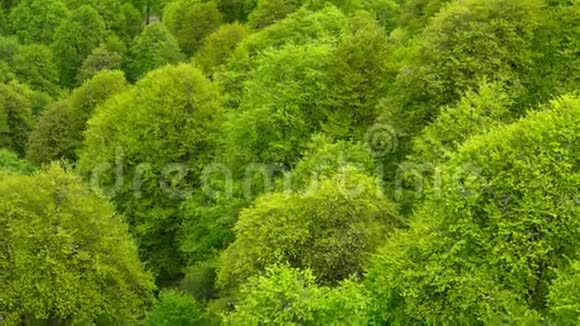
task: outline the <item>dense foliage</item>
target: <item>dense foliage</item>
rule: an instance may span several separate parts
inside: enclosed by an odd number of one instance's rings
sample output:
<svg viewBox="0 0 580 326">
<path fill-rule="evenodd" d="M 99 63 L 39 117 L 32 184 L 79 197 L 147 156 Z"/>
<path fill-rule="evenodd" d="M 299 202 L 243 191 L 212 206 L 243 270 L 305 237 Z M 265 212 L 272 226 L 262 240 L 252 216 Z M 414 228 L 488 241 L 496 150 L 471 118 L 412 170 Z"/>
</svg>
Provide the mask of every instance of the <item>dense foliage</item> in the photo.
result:
<svg viewBox="0 0 580 326">
<path fill-rule="evenodd" d="M 97 110 L 88 123 L 85 145 L 79 164 L 81 172 L 91 176 L 95 185 L 104 188 L 112 196 L 119 210 L 125 214 L 138 240 L 143 256 L 162 279 L 172 278 L 181 273 L 181 258 L 176 252 L 175 233 L 179 230 L 181 217 L 178 208 L 180 202 L 187 198 L 191 188 L 196 186 L 203 169 L 211 160 L 215 150 L 218 132 L 223 119 L 223 112 L 216 87 L 209 82 L 198 69 L 190 65 L 167 66 L 149 74 L 132 88 L 112 98 Z"/>
<path fill-rule="evenodd" d="M 79 178 L 57 166 L 53 165 L 29 176 L 1 174 L 0 195 L 2 237 L 0 241 L 0 261 L 2 282 L 0 286 L 0 308 L 3 320 L 8 323 L 61 322 L 67 321 L 82 324 L 98 321 L 105 322 L 134 322 L 143 316 L 145 307 L 151 297 L 153 284 L 151 275 L 144 271 L 137 255 L 137 250 L 127 232 L 127 228 L 111 204 L 97 194 L 90 192 Z"/>
<path fill-rule="evenodd" d="M 15 325 L 457 325 L 577 325 L 580 318 L 580 0 L 3 0 L 0 4 L 0 324 Z"/>
</svg>

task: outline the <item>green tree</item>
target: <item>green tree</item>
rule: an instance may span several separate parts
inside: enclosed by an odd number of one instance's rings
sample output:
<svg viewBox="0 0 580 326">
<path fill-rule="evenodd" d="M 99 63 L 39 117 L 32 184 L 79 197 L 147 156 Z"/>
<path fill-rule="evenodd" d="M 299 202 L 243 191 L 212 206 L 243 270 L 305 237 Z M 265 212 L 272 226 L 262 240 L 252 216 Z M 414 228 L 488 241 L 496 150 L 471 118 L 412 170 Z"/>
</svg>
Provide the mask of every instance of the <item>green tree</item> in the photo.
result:
<svg viewBox="0 0 580 326">
<path fill-rule="evenodd" d="M 254 10 L 257 4 L 257 0 L 217 0 L 217 4 L 220 11 L 224 16 L 224 21 L 228 23 L 241 22 L 246 22 L 249 14 Z"/>
<path fill-rule="evenodd" d="M 68 21 L 69 13 L 65 5 L 60 0 L 22 0 L 12 10 L 9 17 L 10 25 L 14 34 L 18 37 L 20 41 L 26 44 L 35 43 L 39 43 L 48 45 L 52 43 L 57 29 L 62 23 Z"/>
<path fill-rule="evenodd" d="M 331 51 L 330 46 L 318 45 L 294 46 L 290 45 L 278 50 L 268 50 L 254 62 L 258 68 L 254 72 L 254 77 L 244 83 L 244 95 L 238 113 L 232 117 L 226 130 L 226 154 L 233 169 L 246 168 L 246 164 L 255 163 L 275 164 L 284 167 L 292 167 L 298 160 L 312 134 L 320 130 L 325 114 L 319 107 L 324 94 L 328 91 L 325 81 L 325 73 L 329 66 Z"/>
<path fill-rule="evenodd" d="M 440 12 L 451 0 L 409 0 L 407 1 L 400 1 L 400 6 L 395 18 L 397 27 L 406 29 L 411 34 L 419 33 L 428 24 L 428 20 Z"/>
<path fill-rule="evenodd" d="M 357 142 L 341 141 L 333 141 L 328 136 L 320 134 L 316 134 L 308 144 L 307 149 L 303 152 L 300 160 L 285 178 L 289 178 L 292 188 L 296 190 L 305 189 L 312 181 L 321 181 L 322 179 L 331 177 L 338 172 L 346 168 L 358 170 L 361 173 L 371 176 L 378 176 L 376 164 L 368 148 L 362 144 Z M 281 179 L 278 186 L 279 191 L 289 190 L 283 188 L 286 187 L 285 180 Z"/>
<path fill-rule="evenodd" d="M 414 138 L 412 151 L 405 162 L 399 166 L 402 177 L 399 192 L 395 194 L 403 204 L 405 212 L 410 212 L 415 204 L 424 197 L 424 191 L 432 184 L 436 184 L 438 176 L 437 166 L 448 161 L 466 140 L 473 136 L 485 133 L 496 127 L 509 122 L 515 118 L 514 107 L 514 100 L 508 94 L 503 84 L 483 81 L 476 90 L 468 91 L 457 105 L 443 108 L 438 117 L 421 132 L 418 136 Z"/>
<path fill-rule="evenodd" d="M 543 96 L 551 96 L 554 94 L 563 94 L 577 90 L 580 80 L 580 49 L 580 1 L 575 0 L 571 1 L 558 1 L 554 8 L 549 8 L 547 13 L 548 19 L 547 25 L 543 31 L 543 38 L 538 41 L 538 46 L 542 48 L 544 57 L 542 61 L 538 64 L 539 68 L 534 82 L 538 84 L 536 91 L 545 95 Z"/>
<path fill-rule="evenodd" d="M 226 63 L 227 60 L 231 57 L 239 43 L 250 34 L 250 32 L 247 27 L 238 23 L 234 23 L 232 24 L 226 24 L 222 25 L 205 39 L 202 46 L 194 58 L 195 63 L 200 65 L 206 73 L 211 74 L 220 66 Z"/>
<path fill-rule="evenodd" d="M 29 86 L 33 89 L 40 92 L 45 92 L 53 96 L 58 96 L 61 91 L 59 85 L 59 72 L 50 48 L 46 46 L 34 44 L 19 46 L 11 61 L 11 65 L 16 78 Z"/>
<path fill-rule="evenodd" d="M 75 90 L 67 97 L 57 102 L 50 104 L 40 117 L 28 140 L 26 158 L 37 165 L 60 159 L 68 160 L 72 162 L 76 161 L 77 153 L 83 142 L 86 123 L 97 106 L 103 103 L 112 96 L 125 90 L 127 83 L 122 72 L 118 71 L 106 71 L 98 74 L 93 78 L 85 82 L 82 86 Z"/>
<path fill-rule="evenodd" d="M 550 286 L 549 298 L 550 320 L 556 324 L 561 325 L 577 325 L 580 320 L 580 261 L 573 261 L 568 268 L 558 271 L 555 279 Z"/>
<path fill-rule="evenodd" d="M 361 325 L 368 324 L 369 299 L 365 295 L 364 288 L 352 280 L 343 281 L 338 287 L 332 288 L 317 285 L 315 277 L 309 270 L 302 271 L 283 265 L 275 265 L 266 268 L 266 274 L 252 277 L 241 291 L 240 299 L 233 312 L 225 315 L 224 323 L 235 325 L 256 325 L 260 324 L 277 325 L 318 325 L 322 324 L 337 325 Z"/>
<path fill-rule="evenodd" d="M 127 227 L 115 212 L 112 205 L 98 195 L 87 190 L 80 179 L 55 164 L 31 175 L 3 175 L 0 187 L 0 208 L 3 213 L 0 219 L 0 268 L 2 280 L 0 284 L 0 318 L 9 324 L 50 323 L 66 323 L 88 324 L 97 322 L 122 323 L 135 323 L 144 315 L 145 305 L 150 301 L 154 286 L 151 275 L 145 272 L 137 254 L 137 250 L 127 232 Z"/>
<path fill-rule="evenodd" d="M 7 84 L 0 84 L 0 146 L 11 150 L 20 155 L 24 154 L 26 141 L 28 134 L 34 123 L 33 110 L 34 103 L 32 91 L 27 87 L 21 84 L 15 82 L 11 82 Z"/>
<path fill-rule="evenodd" d="M 130 61 L 127 68 L 129 79 L 133 81 L 137 80 L 142 77 L 148 72 L 167 64 L 174 64 L 180 61 L 183 57 L 180 51 L 179 46 L 176 40 L 163 24 L 159 23 L 154 23 L 147 26 L 143 32 L 134 39 L 130 49 Z"/>
<path fill-rule="evenodd" d="M 8 171 L 12 172 L 25 174 L 30 173 L 34 171 L 34 167 L 27 162 L 21 159 L 13 152 L 3 148 L 0 148 L 0 170 L 4 171 Z"/>
<path fill-rule="evenodd" d="M 273 193 L 260 197 L 253 206 L 242 211 L 235 227 L 236 240 L 221 255 L 218 266 L 218 281 L 222 289 L 232 291 L 245 282 L 247 278 L 260 272 L 270 264 L 287 263 L 293 268 L 310 268 L 321 284 L 334 284 L 354 274 L 362 274 L 362 264 L 370 253 L 400 224 L 395 205 L 383 196 L 375 179 L 348 169 L 329 178 L 314 182 L 303 191 L 291 194 L 283 193 Z"/>
<path fill-rule="evenodd" d="M 342 12 L 334 7 L 328 7 L 318 12 L 312 12 L 305 9 L 301 9 L 283 20 L 258 32 L 251 35 L 242 41 L 226 65 L 217 73 L 215 77 L 225 96 L 227 107 L 238 108 L 243 97 L 244 83 L 254 75 L 254 71 L 258 66 L 258 59 L 264 51 L 270 48 L 277 49 L 287 44 L 298 45 L 313 43 L 333 43 L 348 30 L 348 20 Z"/>
<path fill-rule="evenodd" d="M 168 290 L 161 293 L 152 310 L 148 315 L 145 322 L 145 325 L 149 326 L 187 326 L 204 325 L 202 317 L 203 310 L 193 297 L 186 294 L 182 294 L 173 290 Z"/>
<path fill-rule="evenodd" d="M 125 18 L 123 9 L 122 9 L 124 1 L 120 0 L 62 0 L 70 10 L 76 10 L 85 5 L 89 6 L 96 10 L 101 18 L 104 22 L 107 30 L 114 32 L 120 35 L 124 35 L 124 30 Z"/>
<path fill-rule="evenodd" d="M 4 35 L 8 33 L 8 23 L 5 10 L 3 6 L 0 5 L 0 35 Z"/>
<path fill-rule="evenodd" d="M 92 175 L 93 183 L 101 187 L 113 199 L 119 210 L 126 215 L 139 244 L 143 258 L 156 270 L 160 281 L 174 279 L 182 272 L 183 257 L 179 254 L 175 236 L 181 225 L 179 206 L 200 183 L 201 170 L 212 160 L 223 118 L 217 88 L 207 80 L 199 70 L 190 65 L 166 66 L 151 73 L 126 92 L 114 97 L 101 106 L 89 121 L 84 148 L 78 166 L 83 173 Z"/>
<path fill-rule="evenodd" d="M 535 103 L 534 92 L 526 93 L 526 89 L 529 85 L 538 53 L 534 48 L 534 38 L 541 25 L 541 1 L 516 0 L 497 0 L 487 1 L 469 0 L 453 2 L 431 19 L 407 55 L 391 93 L 383 103 L 386 119 L 398 128 L 400 146 L 397 154 L 404 154 L 408 149 L 409 140 L 437 116 L 441 107 L 455 104 L 467 90 L 472 89 L 484 78 L 491 82 L 496 81 L 506 81 L 508 89 L 521 104 Z"/>
<path fill-rule="evenodd" d="M 538 323 L 547 312 L 550 286 L 556 278 L 555 271 L 567 268 L 570 260 L 577 260 L 579 256 L 580 223 L 578 217 L 578 189 L 580 185 L 579 162 L 580 98 L 568 96 L 553 102 L 547 110 L 531 113 L 528 117 L 512 124 L 495 128 L 488 133 L 471 138 L 444 164 L 439 167 L 440 175 L 438 184 L 430 189 L 424 204 L 413 217 L 410 230 L 390 237 L 387 243 L 373 259 L 367 276 L 369 287 L 374 294 L 377 319 L 387 323 L 470 324 L 513 324 Z"/>
<path fill-rule="evenodd" d="M 285 18 L 292 13 L 298 10 L 302 4 L 300 0 L 257 0 L 257 6 L 248 17 L 248 22 L 249 26 L 255 29 L 262 29 L 275 23 Z"/>
<path fill-rule="evenodd" d="M 85 81 L 92 78 L 100 72 L 104 70 L 116 70 L 121 68 L 122 62 L 122 57 L 120 53 L 109 51 L 103 44 L 93 50 L 91 54 L 84 60 L 78 74 L 76 78 L 77 82 L 81 84 Z"/>
<path fill-rule="evenodd" d="M 129 3 L 125 3 L 121 9 L 123 13 L 124 19 L 124 25 L 123 29 L 122 34 L 125 38 L 131 40 L 135 37 L 141 33 L 144 27 L 143 20 L 141 13 L 134 6 Z"/>
<path fill-rule="evenodd" d="M 366 14 L 357 14 L 351 20 L 351 30 L 337 45 L 329 66 L 328 81 L 328 92 L 324 101 L 326 120 L 324 129 L 327 133 L 343 139 L 352 139 L 363 141 L 368 131 L 373 125 L 379 114 L 376 108 L 379 101 L 384 95 L 395 78 L 390 71 L 387 63 L 390 55 L 386 36 L 384 30 L 373 17 Z"/>
<path fill-rule="evenodd" d="M 447 161 L 467 139 L 475 135 L 484 133 L 498 126 L 509 122 L 515 117 L 515 113 L 511 111 L 514 105 L 513 99 L 509 96 L 501 83 L 490 83 L 483 81 L 476 90 L 467 92 L 457 105 L 443 108 L 437 119 L 427 126 L 413 141 L 413 152 L 411 160 L 420 163 L 429 163 L 435 165 Z"/>
<path fill-rule="evenodd" d="M 54 54 L 61 72 L 61 80 L 63 84 L 70 87 L 74 85 L 76 76 L 80 67 L 87 56 L 105 40 L 105 24 L 103 20 L 95 9 L 87 5 L 84 5 L 73 11 L 71 20 L 66 21 L 56 30 L 55 37 L 52 47 Z"/>
<path fill-rule="evenodd" d="M 166 8 L 163 16 L 165 24 L 178 41 L 180 47 L 186 55 L 193 55 L 202 45 L 204 39 L 222 24 L 223 17 L 217 7 L 217 3 L 212 0 L 208 1 L 192 0 L 178 0 L 169 4 Z"/>
</svg>

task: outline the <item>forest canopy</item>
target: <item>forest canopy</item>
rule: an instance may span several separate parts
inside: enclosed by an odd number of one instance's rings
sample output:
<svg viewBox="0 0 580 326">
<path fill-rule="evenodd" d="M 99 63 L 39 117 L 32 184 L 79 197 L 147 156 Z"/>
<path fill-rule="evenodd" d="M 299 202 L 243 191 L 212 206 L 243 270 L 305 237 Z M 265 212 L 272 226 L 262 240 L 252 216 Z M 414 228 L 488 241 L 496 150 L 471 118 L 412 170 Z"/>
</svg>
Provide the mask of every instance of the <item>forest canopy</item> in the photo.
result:
<svg viewBox="0 0 580 326">
<path fill-rule="evenodd" d="M 48 0 L 8 0 L 0 2 L 0 325 L 386 325 L 578 325 L 580 319 L 580 0 Z"/>
</svg>

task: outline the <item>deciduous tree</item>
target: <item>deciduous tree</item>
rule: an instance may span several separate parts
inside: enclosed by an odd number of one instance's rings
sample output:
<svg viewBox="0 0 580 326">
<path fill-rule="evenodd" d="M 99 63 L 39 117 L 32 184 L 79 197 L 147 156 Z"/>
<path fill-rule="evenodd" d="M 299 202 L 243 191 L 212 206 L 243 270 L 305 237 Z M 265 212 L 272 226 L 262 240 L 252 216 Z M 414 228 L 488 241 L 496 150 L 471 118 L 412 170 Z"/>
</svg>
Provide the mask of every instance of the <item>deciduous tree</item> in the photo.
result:
<svg viewBox="0 0 580 326">
<path fill-rule="evenodd" d="M 180 61 L 183 57 L 178 44 L 175 38 L 162 23 L 154 23 L 147 26 L 143 32 L 134 39 L 130 49 L 130 61 L 127 67 L 129 79 L 135 81 L 144 76 L 147 72 L 168 64 L 174 64 Z"/>
<path fill-rule="evenodd" d="M 53 165 L 31 175 L 3 175 L 0 185 L 0 206 L 2 213 L 0 220 L 0 275 L 3 280 L 0 284 L 0 315 L 7 324 L 32 323 L 135 323 L 144 315 L 144 311 L 151 298 L 154 286 L 151 274 L 145 271 L 138 257 L 136 248 L 128 234 L 126 226 L 115 212 L 112 205 L 100 196 L 87 190 L 79 178 L 57 166 Z"/>
<path fill-rule="evenodd" d="M 93 183 L 99 185 L 113 200 L 119 210 L 125 214 L 139 243 L 142 256 L 156 271 L 160 280 L 174 280 L 182 271 L 183 257 L 179 255 L 176 234 L 180 228 L 182 217 L 178 207 L 201 182 L 201 172 L 212 160 L 223 118 L 218 91 L 199 70 L 187 64 L 162 68 L 149 74 L 128 91 L 112 98 L 103 105 L 88 122 L 85 144 L 79 164 L 80 171 L 93 176 Z"/>
</svg>

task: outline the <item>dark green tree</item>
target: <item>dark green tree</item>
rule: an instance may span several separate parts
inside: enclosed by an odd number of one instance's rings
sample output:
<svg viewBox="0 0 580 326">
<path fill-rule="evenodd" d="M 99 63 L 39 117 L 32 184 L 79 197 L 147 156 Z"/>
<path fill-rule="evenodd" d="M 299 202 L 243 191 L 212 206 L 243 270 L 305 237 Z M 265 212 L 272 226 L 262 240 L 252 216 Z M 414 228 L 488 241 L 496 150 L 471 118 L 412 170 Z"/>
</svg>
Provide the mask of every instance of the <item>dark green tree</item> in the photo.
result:
<svg viewBox="0 0 580 326">
<path fill-rule="evenodd" d="M 257 4 L 257 0 L 217 0 L 218 9 L 223 13 L 224 17 L 224 21 L 228 23 L 240 22 L 246 22 L 249 14 L 254 10 Z"/>
<path fill-rule="evenodd" d="M 31 87 L 34 91 L 44 92 L 53 96 L 58 96 L 61 92 L 59 85 L 59 71 L 50 48 L 46 46 L 33 44 L 20 46 L 15 53 L 11 61 L 11 65 L 14 73 L 17 79 Z"/>
<path fill-rule="evenodd" d="M 124 22 L 123 30 L 120 32 L 126 39 L 131 40 L 135 37 L 141 33 L 144 28 L 143 18 L 141 12 L 129 3 L 125 3 L 121 8 L 123 14 Z"/>
<path fill-rule="evenodd" d="M 7 15 L 3 6 L 1 4 L 0 7 L 0 35 L 3 35 L 8 34 L 8 21 L 6 15 Z"/>
<path fill-rule="evenodd" d="M 69 17 L 69 13 L 65 5 L 60 0 L 22 0 L 11 10 L 9 19 L 11 29 L 21 42 L 26 44 L 35 43 L 39 43 L 49 45 L 53 42 L 57 28 L 63 23 L 67 21 Z"/>
<path fill-rule="evenodd" d="M 61 80 L 63 84 L 70 87 L 74 85 L 77 73 L 86 57 L 105 40 L 106 31 L 104 22 L 95 9 L 88 5 L 84 5 L 73 11 L 71 20 L 66 21 L 56 30 L 54 42 L 52 44 L 52 49 L 59 66 L 61 74 Z"/>
<path fill-rule="evenodd" d="M 223 17 L 216 4 L 213 0 L 208 1 L 192 0 L 178 0 L 169 4 L 166 8 L 163 16 L 165 24 L 178 41 L 180 47 L 186 55 L 192 55 L 199 50 L 203 43 L 204 39 L 221 25 Z"/>
<path fill-rule="evenodd" d="M 351 20 L 351 31 L 339 42 L 334 50 L 329 67 L 328 80 L 328 92 L 324 101 L 326 120 L 324 130 L 329 134 L 342 139 L 352 139 L 363 141 L 366 135 L 375 122 L 379 113 L 376 107 L 379 101 L 387 92 L 395 77 L 389 69 L 388 62 L 390 55 L 387 39 L 383 28 L 369 14 L 357 14 Z"/>
<path fill-rule="evenodd" d="M 113 52 L 107 49 L 104 44 L 93 50 L 91 54 L 84 60 L 82 65 L 76 78 L 77 82 L 81 84 L 85 81 L 92 78 L 100 72 L 104 70 L 116 70 L 121 68 L 123 57 L 117 52 Z"/>
<path fill-rule="evenodd" d="M 27 147 L 27 159 L 38 165 L 61 159 L 73 162 L 77 160 L 77 152 L 83 142 L 86 123 L 97 106 L 104 103 L 107 99 L 125 90 L 127 85 L 123 73 L 119 71 L 106 71 L 98 74 L 73 91 L 69 96 L 57 102 L 51 103 L 41 115 L 35 127 L 29 137 Z"/>
<path fill-rule="evenodd" d="M 0 146 L 11 150 L 20 155 L 24 155 L 26 141 L 28 134 L 34 123 L 33 108 L 34 104 L 32 91 L 27 87 L 21 84 L 15 82 L 11 82 L 7 84 L 0 84 Z"/>
<path fill-rule="evenodd" d="M 278 22 L 299 9 L 302 4 L 300 0 L 257 0 L 257 6 L 248 17 L 248 23 L 250 27 L 259 30 Z"/>
<path fill-rule="evenodd" d="M 148 72 L 155 69 L 168 64 L 174 64 L 180 61 L 183 57 L 176 40 L 163 24 L 159 23 L 153 23 L 145 28 L 142 34 L 136 37 L 133 42 L 130 49 L 130 60 L 127 67 L 129 79 L 133 81 L 137 80 L 142 77 Z"/>
</svg>

